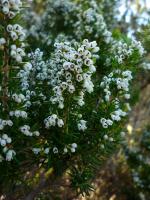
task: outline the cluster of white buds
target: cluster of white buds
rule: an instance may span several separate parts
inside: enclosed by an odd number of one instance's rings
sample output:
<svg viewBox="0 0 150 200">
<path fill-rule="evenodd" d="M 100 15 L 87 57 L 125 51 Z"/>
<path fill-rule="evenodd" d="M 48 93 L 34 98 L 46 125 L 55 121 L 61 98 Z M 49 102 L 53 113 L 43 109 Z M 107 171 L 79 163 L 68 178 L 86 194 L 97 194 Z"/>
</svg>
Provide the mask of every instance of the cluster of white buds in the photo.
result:
<svg viewBox="0 0 150 200">
<path fill-rule="evenodd" d="M 13 58 L 19 63 L 23 62 L 22 61 L 22 59 L 25 55 L 24 46 L 24 44 L 22 48 L 19 47 L 18 49 L 16 45 L 11 45 L 11 54 L 12 58 Z"/>
<path fill-rule="evenodd" d="M 26 63 L 25 62 L 24 69 L 20 70 L 17 75 L 20 79 L 21 83 L 21 88 L 24 92 L 24 90 L 28 90 L 29 86 L 28 80 L 29 76 L 32 66 L 30 63 Z"/>
<path fill-rule="evenodd" d="M 22 6 L 22 4 L 21 0 L 0 0 L 0 9 L 4 15 L 7 15 L 9 19 L 13 19 L 20 10 Z"/>
<path fill-rule="evenodd" d="M 57 115 L 56 114 L 52 114 L 52 115 L 48 117 L 44 120 L 45 126 L 47 129 L 52 126 L 56 126 L 56 123 L 58 127 L 63 127 L 64 125 L 64 123 L 62 119 L 59 119 Z"/>
<path fill-rule="evenodd" d="M 13 126 L 13 122 L 10 120 L 6 120 L 0 119 L 0 130 L 3 130 L 5 126 L 8 126 L 12 127 Z"/>
<path fill-rule="evenodd" d="M 3 150 L 3 153 L 6 154 L 6 158 L 4 160 L 4 158 L 1 154 L 0 157 L 0 162 L 4 161 L 2 160 L 11 161 L 16 154 L 17 153 L 13 150 L 8 148 L 10 147 L 6 146 L 9 145 L 12 143 L 12 139 L 6 134 L 4 134 L 0 136 L 0 144 Z"/>
<path fill-rule="evenodd" d="M 21 127 L 20 128 L 21 133 L 22 133 L 27 136 L 38 136 L 36 137 L 40 136 L 40 135 L 39 131 L 32 131 L 30 130 L 30 126 L 29 125 L 25 125 Z"/>
<path fill-rule="evenodd" d="M 3 134 L 0 138 L 0 145 L 3 147 L 7 146 L 6 145 L 11 143 L 12 141 L 10 137 L 9 138 L 7 134 Z"/>
<path fill-rule="evenodd" d="M 117 110 L 112 113 L 111 112 L 111 117 L 113 121 L 120 121 L 122 116 L 123 117 L 124 117 L 128 114 L 120 109 L 119 109 Z"/>
<path fill-rule="evenodd" d="M 111 73 L 107 76 L 104 77 L 103 80 L 100 85 L 103 89 L 104 88 L 105 97 L 104 97 L 106 101 L 110 101 L 110 97 L 112 93 L 110 90 L 110 86 L 111 84 L 115 84 L 118 90 L 122 90 L 125 94 L 124 95 L 125 99 L 130 99 L 130 94 L 128 93 L 130 84 L 128 83 L 132 80 L 133 76 L 132 78 L 132 72 L 128 70 L 124 71 L 119 70 L 115 70 L 115 71 Z M 119 75 L 119 77 L 114 77 L 117 75 Z"/>
<path fill-rule="evenodd" d="M 13 159 L 16 154 L 16 152 L 14 150 L 10 149 L 5 152 L 6 154 L 6 161 L 10 161 L 13 160 Z"/>
<path fill-rule="evenodd" d="M 12 40 L 15 41 L 17 40 L 21 42 L 25 40 L 25 33 L 23 29 L 19 24 L 15 24 L 13 25 L 9 24 L 8 26 L 7 24 L 7 32 L 9 33 Z"/>
<path fill-rule="evenodd" d="M 58 148 L 56 146 L 52 148 L 48 147 L 44 148 L 43 147 L 39 148 L 34 148 L 31 150 L 35 153 L 34 154 L 38 155 L 39 153 L 43 153 L 47 155 L 48 154 L 49 154 L 51 150 L 54 154 L 58 154 L 59 152 Z M 66 146 L 65 147 L 62 153 L 62 154 L 66 154 L 72 152 L 70 153 L 75 153 L 78 145 L 75 143 L 71 143 L 73 144 L 69 144 Z"/>
<path fill-rule="evenodd" d="M 16 93 L 12 95 L 12 98 L 15 102 L 20 103 L 24 102 L 26 99 L 26 97 L 22 94 L 16 94 Z"/>
<path fill-rule="evenodd" d="M 141 57 L 145 52 L 145 51 L 142 45 L 139 41 L 133 40 L 132 40 L 130 45 L 129 45 L 123 41 L 119 41 L 119 42 L 114 40 L 113 43 L 112 48 L 111 48 L 113 55 L 115 52 L 115 58 L 119 64 L 122 64 L 124 60 L 131 56 L 135 51 L 136 50 L 137 50 Z"/>
<path fill-rule="evenodd" d="M 113 125 L 113 121 L 110 119 L 101 118 L 100 122 L 101 122 L 103 128 L 108 128 L 108 127 Z"/>
<path fill-rule="evenodd" d="M 73 25 L 75 28 L 75 33 L 77 37 L 81 39 L 83 36 L 88 34 L 94 36 L 95 38 L 102 37 L 103 39 L 107 44 L 113 41 L 112 37 L 112 33 L 111 32 L 107 30 L 107 26 L 102 15 L 99 13 L 98 9 L 91 4 L 92 7 L 82 12 L 78 13 L 78 21 Z"/>
<path fill-rule="evenodd" d="M 71 145 L 70 149 L 72 153 L 75 153 L 77 148 L 77 144 L 75 143 L 71 144 Z"/>
<path fill-rule="evenodd" d="M 82 107 L 85 103 L 84 101 L 84 97 L 85 93 L 82 91 L 80 91 L 79 94 L 80 95 L 76 97 L 76 98 L 78 105 Z"/>
<path fill-rule="evenodd" d="M 109 137 L 106 133 L 103 138 L 104 138 L 104 140 L 111 142 L 115 141 L 114 140 L 113 137 Z"/>
<path fill-rule="evenodd" d="M 37 155 L 43 150 L 40 148 L 33 148 L 32 150 L 35 155 Z"/>
<path fill-rule="evenodd" d="M 67 145 L 64 149 L 64 154 L 71 152 L 71 153 L 75 153 L 78 145 L 75 143 L 71 143 L 73 144 Z"/>
<path fill-rule="evenodd" d="M 122 77 L 121 81 L 119 78 L 119 82 L 117 78 L 117 82 L 116 80 L 117 84 L 118 89 L 121 89 L 125 91 L 126 92 L 130 91 L 129 90 L 129 81 L 131 81 L 133 79 L 132 74 L 132 72 L 128 70 L 124 71 L 122 73 Z"/>
<path fill-rule="evenodd" d="M 72 45 L 68 42 L 62 43 L 57 43 L 55 44 L 56 48 L 55 55 L 54 59 L 50 62 L 52 68 L 51 70 L 53 74 L 51 80 L 51 84 L 53 87 L 54 94 L 51 98 L 51 102 L 54 104 L 58 103 L 58 107 L 62 109 L 64 108 L 64 100 L 63 93 L 69 92 L 67 93 L 74 94 L 77 90 L 79 91 L 76 96 L 77 101 L 79 100 L 77 96 L 81 96 L 81 93 L 83 94 L 81 100 L 83 102 L 79 101 L 79 105 L 80 105 L 84 104 L 83 99 L 84 94 L 83 93 L 87 92 L 89 93 L 93 92 L 93 89 L 94 85 L 91 79 L 93 73 L 95 73 L 96 69 L 94 65 L 93 58 L 95 57 L 95 53 L 99 52 L 99 47 L 97 47 L 97 43 L 95 41 L 93 42 L 89 42 L 86 38 L 82 43 L 81 45 L 80 45 L 76 43 Z M 80 87 L 80 90 L 77 88 Z"/>
<path fill-rule="evenodd" d="M 54 147 L 53 149 L 53 153 L 56 154 L 60 153 L 59 152 L 57 147 Z"/>
<path fill-rule="evenodd" d="M 27 92 L 27 96 L 30 98 L 26 98 L 29 99 L 31 98 L 28 96 L 31 96 L 29 89 L 29 77 L 31 73 L 32 68 L 32 64 L 28 62 L 26 64 L 25 62 L 23 69 L 22 69 L 18 72 L 17 77 L 18 77 L 20 78 L 21 86 L 22 91 L 26 91 Z M 33 83 L 34 85 L 34 80 Z"/>
<path fill-rule="evenodd" d="M 51 78 L 52 71 L 51 73 L 51 69 L 49 69 L 49 62 L 47 62 L 43 61 L 43 53 L 38 49 L 36 49 L 35 52 L 30 53 L 28 56 L 31 61 L 31 63 L 27 62 L 27 64 L 26 62 L 22 70 L 20 70 L 17 76 L 20 78 L 21 83 L 21 87 L 23 91 L 29 91 L 31 85 L 34 87 L 36 82 L 40 84 L 36 84 L 36 87 L 40 87 L 38 86 L 42 84 L 42 81 L 47 80 L 54 80 L 52 76 Z M 32 83 L 31 83 L 30 78 L 31 76 L 32 78 Z M 48 85 L 50 84 L 49 82 Z"/>
<path fill-rule="evenodd" d="M 5 47 L 7 51 L 10 55 L 7 55 L 8 58 L 13 57 L 18 63 L 22 63 L 22 59 L 25 55 L 24 49 L 25 45 L 23 42 L 25 39 L 25 33 L 22 27 L 18 24 L 13 23 L 17 20 L 13 19 L 13 18 L 18 15 L 21 9 L 22 5 L 22 1 L 20 0 L 0 0 L 0 14 L 5 23 L 2 23 L 2 33 L 3 37 L 1 38 L 0 39 L 0 49 L 5 50 L 4 47 Z M 6 134 L 2 134 L 0 138 L 0 143 L 3 147 L 2 151 L 6 156 L 5 160 L 1 154 L 0 156 L 0 160 L 2 160 L 11 161 L 16 154 L 16 152 L 12 149 L 10 149 L 10 146 L 12 146 L 12 141 L 11 137 Z M 11 98 L 12 102 L 10 102 L 11 106 L 8 107 L 11 107 L 14 102 L 21 103 L 25 101 L 25 96 L 22 94 L 16 94 L 14 91 L 14 87 L 8 89 L 7 96 Z M 28 114 L 24 111 L 19 110 L 11 111 L 9 110 L 10 119 L 13 116 L 17 117 L 22 117 L 26 119 Z M 0 130 L 2 130 L 7 126 L 8 126 L 12 127 L 15 122 L 13 122 L 10 120 L 4 120 L 0 119 Z M 10 67 L 14 67 L 18 68 L 18 67 L 17 65 L 16 67 L 14 62 L 9 63 Z M 5 53 L 4 55 L 4 61 L 5 59 Z M 3 86 L 1 90 L 2 91 L 3 90 Z M 16 85 L 15 83 L 12 84 Z M 15 74 L 12 75 L 15 76 Z"/>
<path fill-rule="evenodd" d="M 27 116 L 28 118 L 27 112 L 20 110 L 16 110 L 14 111 L 10 111 L 9 114 L 11 117 L 14 116 L 18 118 L 21 117 L 25 119 L 27 119 Z"/>
<path fill-rule="evenodd" d="M 129 88 L 130 84 L 129 84 L 133 77 L 131 71 L 128 70 L 124 71 L 118 70 L 114 70 L 114 72 L 112 72 L 107 76 L 104 77 L 103 80 L 100 85 L 103 89 L 104 87 L 104 93 L 106 94 L 104 97 L 105 101 L 107 102 L 112 101 L 110 102 L 114 103 L 115 109 L 114 111 L 110 113 L 111 119 L 108 119 L 102 118 L 100 121 L 103 127 L 103 128 L 107 128 L 113 124 L 113 121 L 120 121 L 123 116 L 124 118 L 127 114 L 127 112 L 126 112 L 121 109 L 119 104 L 120 100 L 117 98 L 114 100 L 112 100 L 111 95 L 113 96 L 113 91 L 110 90 L 112 84 L 114 89 L 114 85 L 115 85 L 117 90 L 120 91 L 120 97 L 125 97 L 123 98 L 127 100 L 130 99 Z M 126 103 L 127 110 L 130 110 L 129 105 L 130 104 Z"/>
<path fill-rule="evenodd" d="M 81 120 L 79 121 L 77 127 L 78 125 L 78 130 L 81 131 L 85 131 L 87 128 L 86 123 L 88 123 L 84 120 Z"/>
<path fill-rule="evenodd" d="M 9 161 L 13 160 L 13 159 L 16 154 L 16 153 L 13 149 L 9 149 L 6 145 L 3 149 L 3 154 L 7 155 L 6 156 L 5 159 L 1 154 L 0 157 L 0 162 L 3 162 L 4 160 Z"/>
<path fill-rule="evenodd" d="M 123 60 L 127 58 L 133 54 L 134 50 L 132 47 L 127 45 L 127 43 L 121 41 L 117 42 L 119 41 L 115 41 L 113 47 L 112 46 L 112 51 L 115 52 L 115 58 L 119 64 L 123 63 Z"/>
<path fill-rule="evenodd" d="M 142 55 L 147 52 L 145 50 L 144 48 L 145 47 L 143 47 L 141 42 L 134 39 L 133 38 L 131 45 L 132 48 L 137 49 L 138 53 L 139 51 L 140 56 L 144 56 Z"/>
<path fill-rule="evenodd" d="M 0 0 L 0 13 L 2 13 L 5 15 L 7 15 L 6 20 L 7 18 L 7 23 L 5 24 L 4 31 L 8 32 L 5 34 L 5 38 L 0 38 L 0 47 L 3 47 L 5 44 L 6 43 L 10 44 L 11 42 L 10 53 L 11 57 L 15 59 L 18 63 L 22 63 L 22 59 L 25 55 L 24 49 L 25 45 L 23 42 L 25 39 L 25 32 L 22 27 L 18 24 L 14 24 L 13 20 L 9 20 L 16 16 L 20 11 L 20 7 L 22 6 L 22 1 L 20 0 Z"/>
</svg>

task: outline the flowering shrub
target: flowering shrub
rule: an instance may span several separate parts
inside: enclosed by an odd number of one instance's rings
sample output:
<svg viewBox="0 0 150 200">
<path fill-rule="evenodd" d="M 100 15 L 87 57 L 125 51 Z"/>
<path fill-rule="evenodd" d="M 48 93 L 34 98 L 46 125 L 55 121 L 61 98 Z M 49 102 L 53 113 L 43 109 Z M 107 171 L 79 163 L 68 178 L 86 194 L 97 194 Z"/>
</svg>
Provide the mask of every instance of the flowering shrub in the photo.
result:
<svg viewBox="0 0 150 200">
<path fill-rule="evenodd" d="M 1 83 L 0 92 L 0 118 L 0 169 L 3 173 L 0 177 L 0 182 L 2 191 L 6 180 L 14 188 L 18 185 L 23 183 L 22 176 L 34 166 L 47 170 L 52 167 L 55 177 L 62 175 L 64 171 L 68 170 L 71 175 L 71 185 L 80 193 L 87 193 L 91 187 L 89 183 L 94 174 L 95 169 L 116 147 L 119 142 L 124 120 L 130 110 L 129 99 L 132 94 L 130 92 L 131 82 L 137 70 L 137 65 L 144 52 L 142 45 L 138 41 L 127 38 L 121 36 L 117 37 L 107 29 L 101 10 L 96 1 L 62 1 L 58 0 L 54 1 L 46 1 L 46 9 L 41 17 L 42 22 L 39 23 L 39 19 L 38 12 L 32 22 L 26 31 L 19 25 L 18 17 L 23 6 L 21 0 L 0 0 L 0 19 L 1 23 L 0 36 L 0 64 L 1 68 L 0 79 Z M 25 32 L 27 37 L 27 52 L 25 55 Z M 29 49 L 33 49 L 39 47 L 34 51 L 29 52 Z M 24 19 L 28 20 L 30 13 Z"/>
</svg>

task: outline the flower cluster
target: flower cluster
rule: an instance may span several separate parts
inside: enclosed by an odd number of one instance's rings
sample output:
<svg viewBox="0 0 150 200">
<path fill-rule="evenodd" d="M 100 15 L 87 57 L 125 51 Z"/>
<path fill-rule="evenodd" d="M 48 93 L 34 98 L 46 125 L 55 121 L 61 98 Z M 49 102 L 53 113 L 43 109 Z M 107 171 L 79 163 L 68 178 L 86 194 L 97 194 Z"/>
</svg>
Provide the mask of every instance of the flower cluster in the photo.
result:
<svg viewBox="0 0 150 200">
<path fill-rule="evenodd" d="M 23 42 L 25 39 L 25 32 L 22 27 L 18 24 L 8 24 L 6 28 L 7 33 L 8 31 L 9 36 L 12 41 L 13 44 L 11 45 L 10 49 L 11 49 L 10 53 L 11 57 L 15 59 L 18 63 L 21 63 L 22 61 L 22 59 L 25 55 L 25 50 L 24 52 L 25 44 Z"/>
<path fill-rule="evenodd" d="M 22 133 L 27 136 L 38 136 L 36 137 L 40 136 L 40 135 L 39 131 L 33 131 L 29 130 L 31 129 L 29 125 L 25 125 L 21 127 L 20 128 L 21 133 Z"/>
<path fill-rule="evenodd" d="M 22 4 L 21 0 L 0 0 L 0 12 L 1 10 L 3 14 L 8 15 L 6 16 L 10 19 L 13 19 L 16 15 L 17 14 L 18 14 L 22 6 Z"/>
<path fill-rule="evenodd" d="M 101 120 L 100 121 L 103 127 L 104 128 L 108 128 L 108 127 L 113 125 L 113 121 L 109 119 L 101 118 Z"/>
<path fill-rule="evenodd" d="M 125 117 L 127 114 L 127 113 L 120 109 L 117 110 L 112 113 L 111 112 L 111 117 L 113 121 L 120 121 L 121 119 L 121 117 Z"/>
<path fill-rule="evenodd" d="M 32 88 L 36 86 L 37 87 L 43 83 L 41 82 L 47 80 L 51 80 L 51 71 L 49 68 L 49 64 L 48 60 L 46 63 L 43 59 L 43 52 L 40 51 L 40 49 L 36 49 L 36 51 L 29 54 L 28 57 L 31 61 L 24 64 L 23 69 L 20 70 L 17 75 L 21 82 L 21 87 L 22 91 L 26 91 L 26 96 L 29 101 L 31 95 L 32 96 L 39 95 L 34 92 L 34 90 L 30 90 L 31 85 L 32 87 Z M 31 79 L 32 77 L 32 82 L 30 81 Z M 38 81 L 39 85 L 37 83 Z M 50 84 L 49 82 L 48 84 Z"/>
<path fill-rule="evenodd" d="M 9 127 L 13 126 L 13 122 L 10 120 L 6 120 L 0 119 L 0 130 L 2 130 L 6 127 L 4 126 L 11 126 Z"/>
<path fill-rule="evenodd" d="M 9 161 L 13 160 L 14 156 L 16 156 L 18 152 L 15 151 L 18 141 L 18 135 L 15 133 L 19 131 L 19 128 L 28 118 L 26 107 L 27 100 L 28 100 L 27 95 L 22 93 L 16 75 L 18 72 L 20 66 L 23 62 L 23 57 L 25 57 L 25 43 L 23 42 L 25 39 L 25 31 L 17 22 L 18 17 L 14 18 L 16 16 L 20 13 L 22 5 L 22 1 L 18 0 L 0 0 L 0 12 L 1 20 L 5 22 L 1 24 L 2 28 L 2 31 L 0 31 L 0 35 L 3 35 L 0 39 L 0 50 L 2 50 L 0 56 L 3 55 L 3 63 L 1 67 L 4 69 L 0 79 L 1 83 L 1 87 L 0 92 L 1 92 L 0 107 L 0 117 L 3 119 L 0 119 L 0 124 L 1 146 L 5 146 L 1 150 L 0 154 L 1 163 L 3 160 Z M 38 135 L 38 132 L 34 132 L 33 135 Z M 4 154 L 6 154 L 6 158 L 4 159 Z M 4 131 L 8 133 L 6 135 Z"/>
<path fill-rule="evenodd" d="M 11 143 L 12 141 L 10 137 L 9 138 L 7 134 L 3 134 L 1 138 L 0 137 L 0 142 L 1 146 L 4 146 L 2 147 L 6 146 L 6 145 Z"/>
<path fill-rule="evenodd" d="M 75 143 L 70 144 L 72 145 L 68 145 L 64 148 L 64 152 L 65 154 L 69 152 L 70 149 L 71 153 L 75 153 L 77 148 L 77 144 Z"/>
<path fill-rule="evenodd" d="M 16 152 L 14 150 L 10 149 L 9 148 L 10 143 L 11 145 L 12 139 L 6 134 L 2 134 L 0 137 L 0 144 L 3 149 L 2 151 L 4 155 L 5 153 L 5 159 L 3 154 L 2 156 L 0 153 L 0 162 L 4 161 L 2 160 L 11 161 L 16 154 Z"/>
<path fill-rule="evenodd" d="M 107 30 L 107 27 L 103 17 L 98 11 L 98 8 L 91 3 L 91 5 L 92 7 L 86 10 L 82 13 L 83 12 L 78 13 L 78 21 L 74 24 L 75 32 L 75 33 L 78 38 L 82 38 L 85 34 L 85 33 L 89 35 L 90 36 L 92 35 L 96 39 L 100 37 L 100 36 L 104 38 L 104 40 L 107 44 L 111 42 L 112 42 L 112 34 L 111 32 Z"/>
<path fill-rule="evenodd" d="M 72 47 L 70 43 L 69 42 L 63 43 L 57 43 L 55 44 L 56 48 L 55 55 L 54 59 L 51 62 L 51 66 L 53 66 L 53 72 L 52 79 L 51 83 L 53 87 L 54 94 L 51 98 L 52 105 L 58 103 L 58 107 L 62 109 L 64 108 L 64 99 L 63 94 L 67 92 L 71 94 L 76 93 L 77 98 L 76 98 L 79 105 L 84 105 L 83 98 L 85 92 L 92 93 L 93 91 L 94 86 L 91 80 L 91 77 L 94 72 L 95 74 L 96 68 L 94 65 L 93 58 L 95 57 L 95 53 L 99 52 L 99 47 L 97 47 L 97 43 L 95 42 L 89 42 L 88 40 L 84 40 L 81 45 L 75 44 L 73 45 L 76 47 Z M 79 85 L 80 86 L 80 90 L 78 89 Z M 77 93 L 78 90 L 79 92 Z"/>
<path fill-rule="evenodd" d="M 86 123 L 88 123 L 84 120 L 80 120 L 78 123 L 78 130 L 81 131 L 85 131 L 87 128 Z"/>
<path fill-rule="evenodd" d="M 122 110 L 120 107 L 119 103 L 121 100 L 120 100 L 117 98 L 116 97 L 113 101 L 112 97 L 115 95 L 112 93 L 116 93 L 116 91 L 118 91 L 120 95 L 119 95 L 121 99 L 124 98 L 125 100 L 123 101 L 130 99 L 129 89 L 130 83 L 133 77 L 132 76 L 132 72 L 128 70 L 124 71 L 119 70 L 115 70 L 115 71 L 110 73 L 109 75 L 104 77 L 103 80 L 100 85 L 103 88 L 105 96 L 104 95 L 104 100 L 107 102 L 112 102 L 112 106 L 114 103 L 114 112 L 113 110 L 110 114 L 110 119 L 101 118 L 100 123 L 101 123 L 103 128 L 108 128 L 108 127 L 113 125 L 113 121 L 120 121 L 123 116 L 124 118 L 127 114 L 127 112 Z M 112 87 L 113 84 L 113 90 L 111 89 Z M 116 90 L 115 88 L 114 86 L 116 86 Z M 127 110 L 129 110 L 128 107 Z"/>
<path fill-rule="evenodd" d="M 123 41 L 119 41 L 119 42 L 114 40 L 113 42 L 112 51 L 115 55 L 115 58 L 119 64 L 122 64 L 124 60 L 130 57 L 133 53 L 133 51 L 134 53 L 136 49 L 141 57 L 145 52 L 145 51 L 140 41 L 136 41 L 135 39 L 132 39 L 131 44 L 129 45 Z"/>
<path fill-rule="evenodd" d="M 18 94 L 14 93 L 12 96 L 12 98 L 15 102 L 20 103 L 24 102 L 26 99 L 26 97 L 22 94 Z"/>
<path fill-rule="evenodd" d="M 24 111 L 18 110 L 14 110 L 16 111 L 10 111 L 9 114 L 12 118 L 14 116 L 18 118 L 21 117 L 25 119 L 28 117 L 27 113 Z"/>
<path fill-rule="evenodd" d="M 19 63 L 23 62 L 22 61 L 22 59 L 25 55 L 24 48 L 24 43 L 22 43 L 20 47 L 17 48 L 16 45 L 12 45 L 11 48 L 11 54 L 12 58 L 13 58 Z"/>
<path fill-rule="evenodd" d="M 105 101 L 110 101 L 110 99 L 112 92 L 110 90 L 111 85 L 114 84 L 116 85 L 117 89 L 122 91 L 124 93 L 124 97 L 127 99 L 131 98 L 130 97 L 129 93 L 128 95 L 129 89 L 130 84 L 129 84 L 133 77 L 132 76 L 132 72 L 129 70 L 123 71 L 119 70 L 115 70 L 115 71 L 110 73 L 109 75 L 104 77 L 103 80 L 100 85 L 103 89 L 104 88 L 105 97 Z"/>
<path fill-rule="evenodd" d="M 42 16 L 40 16 L 35 12 L 26 13 L 28 14 L 25 16 L 29 18 L 26 20 L 30 21 L 32 17 L 33 22 L 32 27 L 30 24 L 29 29 L 29 38 L 30 36 L 38 38 L 40 41 L 46 45 L 49 45 L 53 43 L 56 39 L 57 38 L 53 38 L 53 36 L 54 35 L 50 34 L 55 28 L 56 23 L 61 19 L 57 16 L 54 14 L 58 11 L 60 13 L 62 20 L 62 24 L 63 22 L 65 27 L 75 24 L 74 23 L 73 17 L 74 18 L 76 18 L 76 15 L 78 11 L 77 4 L 71 0 L 65 0 L 63 1 L 59 0 L 53 1 L 49 0 L 46 2 L 46 6 L 45 11 Z M 48 22 L 50 19 L 51 23 L 47 24 L 47 20 Z M 73 18 L 72 17 L 70 17 L 72 14 Z M 59 31 L 57 34 L 59 35 Z"/>
<path fill-rule="evenodd" d="M 40 153 L 49 154 L 51 150 L 54 154 L 58 154 L 59 152 L 59 151 L 57 147 L 49 148 L 51 147 L 48 147 L 44 148 L 33 148 L 32 150 L 35 155 L 36 155 Z M 67 144 L 69 145 L 65 146 L 62 153 L 65 154 L 70 153 L 68 152 L 75 153 L 78 146 L 76 143 L 71 143 L 73 144 Z"/>
<path fill-rule="evenodd" d="M 52 127 L 50 126 L 55 126 L 57 123 L 57 126 L 61 128 L 62 127 L 64 126 L 64 123 L 62 119 L 59 119 L 57 115 L 55 114 L 52 115 L 48 117 L 44 120 L 45 126 L 47 128 Z"/>
<path fill-rule="evenodd" d="M 10 35 L 11 39 L 14 41 L 19 40 L 20 42 L 24 41 L 25 37 L 25 34 L 23 29 L 19 24 L 15 24 L 13 25 L 9 24 L 7 27 L 7 31 Z"/>
<path fill-rule="evenodd" d="M 108 29 L 103 17 L 101 4 L 98 4 L 96 0 L 89 1 L 85 0 L 84 2 L 81 0 L 77 2 L 71 0 L 67 0 L 63 1 L 59 0 L 54 1 L 48 0 L 46 5 L 45 11 L 41 17 L 35 12 L 33 10 L 29 11 L 26 15 L 26 20 L 30 23 L 28 28 L 29 30 L 28 35 L 29 39 L 33 37 L 45 45 L 48 46 L 56 41 L 56 38 L 63 34 L 63 39 L 75 39 L 82 40 L 86 37 L 92 40 L 96 40 L 100 37 L 105 42 L 108 44 L 113 41 L 112 34 Z M 61 22 L 62 26 L 58 30 L 56 25 L 61 18 Z M 71 29 L 64 34 L 64 29 L 68 30 L 67 29 L 68 25 Z M 55 13 L 59 12 L 61 17 L 58 17 Z M 57 34 L 55 38 L 53 38 L 53 34 Z M 52 23 L 47 23 L 50 19 Z"/>
<path fill-rule="evenodd" d="M 10 161 L 13 160 L 13 159 L 16 154 L 16 152 L 14 150 L 10 149 L 9 150 L 6 148 L 5 147 L 4 153 L 6 153 L 6 161 Z"/>
</svg>

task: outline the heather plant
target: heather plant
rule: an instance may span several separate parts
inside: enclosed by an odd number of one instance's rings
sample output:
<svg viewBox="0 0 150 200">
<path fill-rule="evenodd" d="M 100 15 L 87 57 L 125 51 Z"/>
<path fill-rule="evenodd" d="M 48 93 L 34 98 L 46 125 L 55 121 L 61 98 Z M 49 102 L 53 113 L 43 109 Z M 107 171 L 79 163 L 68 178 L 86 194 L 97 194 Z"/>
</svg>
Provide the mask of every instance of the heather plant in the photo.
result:
<svg viewBox="0 0 150 200">
<path fill-rule="evenodd" d="M 19 0 L 0 0 L 0 18 L 1 22 L 0 37 L 0 63 L 1 71 L 0 76 L 1 86 L 0 90 L 1 94 L 0 133 L 0 154 L 1 158 L 0 169 L 1 173 L 0 180 L 1 192 L 7 194 L 19 190 L 19 186 L 24 187 L 22 197 L 26 195 L 30 190 L 31 192 L 26 199 L 33 199 L 43 188 L 37 186 L 36 194 L 34 188 L 35 181 L 38 186 L 38 178 L 32 171 L 44 172 L 44 183 L 41 187 L 45 187 L 47 179 L 55 180 L 66 172 L 70 175 L 71 186 L 80 194 L 87 194 L 91 188 L 90 182 L 94 175 L 96 168 L 108 157 L 113 153 L 119 143 L 125 120 L 131 108 L 129 103 L 132 96 L 131 83 L 138 69 L 138 64 L 144 53 L 144 50 L 140 42 L 108 30 L 107 25 L 104 19 L 102 10 L 97 1 L 71 1 L 67 0 L 45 1 L 43 7 L 45 8 L 40 12 L 41 18 L 38 16 L 39 12 L 35 13 L 30 11 L 24 12 L 24 16 L 21 20 L 21 9 L 26 6 Z M 27 25 L 25 32 L 19 23 L 19 21 Z M 25 34 L 27 47 L 25 52 Z M 32 14 L 31 24 L 29 24 L 29 19 Z M 32 181 L 28 179 L 29 174 L 33 179 Z M 28 4 L 26 9 L 30 10 L 30 4 Z"/>
</svg>

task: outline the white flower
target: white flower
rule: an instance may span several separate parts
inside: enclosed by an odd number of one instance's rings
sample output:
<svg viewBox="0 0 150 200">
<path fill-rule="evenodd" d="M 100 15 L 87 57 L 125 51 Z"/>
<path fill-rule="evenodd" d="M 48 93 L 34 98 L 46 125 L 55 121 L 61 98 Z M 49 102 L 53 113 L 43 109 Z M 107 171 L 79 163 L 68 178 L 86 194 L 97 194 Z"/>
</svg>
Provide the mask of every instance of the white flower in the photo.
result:
<svg viewBox="0 0 150 200">
<path fill-rule="evenodd" d="M 74 93 L 75 89 L 76 88 L 72 85 L 69 85 L 68 91 L 71 93 Z"/>
<path fill-rule="evenodd" d="M 62 119 L 58 119 L 57 123 L 58 125 L 58 127 L 63 127 L 64 125 L 64 123 Z"/>
<path fill-rule="evenodd" d="M 81 131 L 85 131 L 87 128 L 86 123 L 88 123 L 84 120 L 80 120 L 78 124 L 78 130 Z"/>
<path fill-rule="evenodd" d="M 2 139 L 0 139 L 0 142 L 1 146 L 4 146 L 2 147 L 6 146 L 6 140 Z"/>
<path fill-rule="evenodd" d="M 45 126 L 47 128 L 52 127 L 50 126 L 55 126 L 56 124 L 57 115 L 55 114 L 52 115 L 48 117 L 44 120 Z"/>
<path fill-rule="evenodd" d="M 66 152 L 67 154 L 68 150 L 65 146 L 64 151 L 65 154 Z"/>
<path fill-rule="evenodd" d="M 33 134 L 34 135 L 38 137 L 40 136 L 40 135 L 39 131 L 34 131 Z"/>
<path fill-rule="evenodd" d="M 35 155 L 37 155 L 41 152 L 41 148 L 33 148 L 32 150 Z"/>
<path fill-rule="evenodd" d="M 12 30 L 10 34 L 13 41 L 14 41 L 18 39 L 18 35 L 14 32 Z"/>
<path fill-rule="evenodd" d="M 13 27 L 10 23 L 7 27 L 7 31 L 10 32 L 13 30 Z"/>
<path fill-rule="evenodd" d="M 107 140 L 108 140 L 108 135 L 104 135 L 104 139 Z"/>
<path fill-rule="evenodd" d="M 113 121 L 109 119 L 101 118 L 101 120 L 100 121 L 103 127 L 104 128 L 108 128 L 108 126 L 112 126 L 113 122 Z"/>
<path fill-rule="evenodd" d="M 28 71 L 32 70 L 32 64 L 28 62 L 28 64 L 27 62 L 24 66 L 24 70 L 26 71 Z"/>
<path fill-rule="evenodd" d="M 8 150 L 8 152 L 6 154 L 6 161 L 11 161 L 16 154 L 17 153 L 13 150 Z"/>
<path fill-rule="evenodd" d="M 53 148 L 53 153 L 56 154 L 58 153 L 58 148 L 56 147 Z"/>
<path fill-rule="evenodd" d="M 71 146 L 74 148 L 77 148 L 77 144 L 75 143 L 74 142 Z"/>
<path fill-rule="evenodd" d="M 126 99 L 130 99 L 131 94 L 130 96 L 130 94 L 126 94 L 124 95 Z"/>
<path fill-rule="evenodd" d="M 70 147 L 71 152 L 74 153 L 76 152 L 76 149 L 72 147 L 71 149 Z"/>
<path fill-rule="evenodd" d="M 8 137 L 6 140 L 6 141 L 9 145 L 12 141 L 12 139 Z"/>
<path fill-rule="evenodd" d="M 3 134 L 2 137 L 5 141 L 6 140 L 8 139 L 8 135 L 7 134 Z"/>
<path fill-rule="evenodd" d="M 5 7 L 2 8 L 3 13 L 6 15 L 9 13 L 9 8 L 5 6 Z"/>
</svg>

